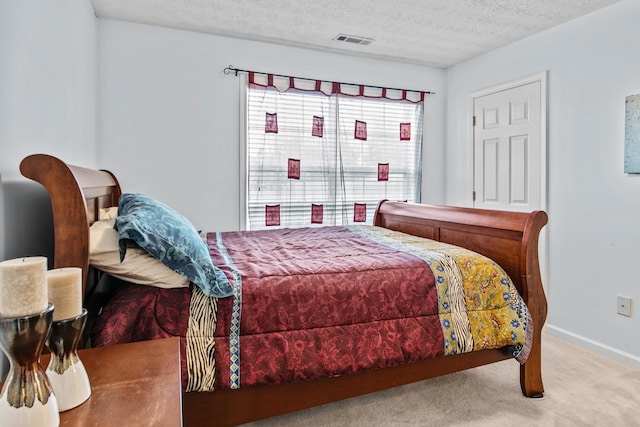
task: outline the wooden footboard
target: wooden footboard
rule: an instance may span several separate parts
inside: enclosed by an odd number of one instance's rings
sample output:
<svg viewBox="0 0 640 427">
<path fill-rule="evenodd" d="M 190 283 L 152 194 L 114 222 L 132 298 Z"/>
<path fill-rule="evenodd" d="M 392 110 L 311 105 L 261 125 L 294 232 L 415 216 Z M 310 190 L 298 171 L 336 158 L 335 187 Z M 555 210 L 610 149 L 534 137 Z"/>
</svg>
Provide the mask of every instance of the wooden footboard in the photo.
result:
<svg viewBox="0 0 640 427">
<path fill-rule="evenodd" d="M 507 272 L 528 305 L 534 324 L 532 349 L 528 361 L 520 368 L 521 391 L 528 397 L 540 397 L 544 391 L 541 374 L 541 331 L 546 318 L 547 306 L 540 275 L 538 257 L 538 240 L 541 229 L 547 222 L 547 214 L 541 211 L 522 213 L 424 205 L 383 201 L 379 205 L 374 218 L 375 225 L 464 247 L 490 257 Z M 403 365 L 356 374 L 297 383 L 201 393 L 196 391 L 183 395 L 183 410 L 185 425 L 234 425 L 327 403 L 512 358 L 505 349 L 496 349 L 436 358 Z M 77 266 L 84 269 L 83 287 L 87 283 L 89 225 L 96 219 L 99 208 L 117 205 L 121 190 L 117 180 L 112 173 L 69 165 L 52 156 L 40 154 L 26 157 L 19 167 L 23 175 L 40 183 L 49 191 L 53 208 L 55 244 L 55 267 Z"/>
<path fill-rule="evenodd" d="M 521 387 L 524 394 L 529 397 L 541 397 L 544 390 L 542 382 L 540 366 L 541 360 L 541 332 L 547 316 L 547 303 L 543 288 L 540 272 L 538 250 L 539 234 L 549 219 L 544 211 L 524 213 L 441 206 L 434 206 L 382 201 L 378 207 L 374 220 L 375 225 L 464 247 L 487 256 L 497 262 L 509 275 L 529 308 L 534 325 L 532 350 L 527 362 L 521 366 Z"/>
</svg>

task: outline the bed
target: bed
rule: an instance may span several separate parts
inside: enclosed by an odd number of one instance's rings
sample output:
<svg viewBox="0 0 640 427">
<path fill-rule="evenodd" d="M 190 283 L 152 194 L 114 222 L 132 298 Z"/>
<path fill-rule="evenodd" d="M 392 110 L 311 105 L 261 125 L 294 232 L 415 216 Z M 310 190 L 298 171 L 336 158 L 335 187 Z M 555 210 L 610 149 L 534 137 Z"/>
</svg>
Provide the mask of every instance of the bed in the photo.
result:
<svg viewBox="0 0 640 427">
<path fill-rule="evenodd" d="M 376 252 L 382 247 L 387 248 L 387 239 L 401 234 L 411 242 L 402 244 L 412 250 L 426 238 L 435 248 L 435 252 L 469 250 L 487 257 L 507 278 L 499 278 L 500 282 L 514 290 L 526 305 L 526 336 L 526 355 L 520 363 L 520 382 L 523 395 L 530 397 L 541 397 L 544 391 L 541 373 L 541 331 L 546 318 L 547 306 L 540 275 L 538 256 L 538 236 L 547 221 L 547 214 L 541 211 L 522 213 L 382 201 L 377 208 L 374 219 L 375 237 L 368 235 L 374 231 L 335 229 L 328 230 L 338 234 L 330 239 L 345 237 L 349 240 L 379 240 L 373 247 L 378 259 L 396 256 L 396 252 Z M 521 353 L 523 346 L 505 346 L 444 355 L 440 350 L 417 355 L 401 345 L 400 353 L 410 355 L 404 362 L 392 361 L 349 371 L 350 361 L 336 371 L 327 371 L 321 376 L 310 374 L 282 376 L 276 381 L 261 381 L 258 374 L 240 375 L 258 379 L 249 386 L 233 387 L 231 361 L 218 360 L 226 386 L 212 391 L 188 391 L 183 393 L 183 417 L 185 425 L 235 425 L 327 403 L 508 359 Z M 117 206 L 123 195 L 117 179 L 111 172 L 70 165 L 59 159 L 45 154 L 35 154 L 25 158 L 19 167 L 23 175 L 43 185 L 51 196 L 55 244 L 54 267 L 80 267 L 83 271 L 83 292 L 86 306 L 92 311 L 113 309 L 113 298 L 105 303 L 101 297 L 112 294 L 95 285 L 104 277 L 89 266 L 89 244 L 90 228 L 106 209 Z M 244 252 L 245 247 L 262 243 L 246 243 L 242 233 L 211 233 L 206 236 L 211 257 L 229 279 L 234 279 L 233 262 L 223 267 L 225 251 L 215 250 L 217 240 L 245 242 L 231 249 L 232 254 Z M 225 298 L 205 298 L 224 308 L 220 328 L 227 337 L 232 327 L 236 295 Z M 328 240 L 323 236 L 293 234 L 293 240 Z M 193 299 L 195 285 L 174 291 Z M 254 297 L 248 284 L 239 297 L 249 301 Z M 423 267 L 402 257 L 413 265 L 398 269 L 414 271 Z M 302 348 L 306 341 L 292 338 L 292 350 L 299 341 Z M 233 354 L 221 339 L 224 355 Z M 182 357 L 186 360 L 189 344 L 184 344 Z M 440 303 L 444 293 L 431 297 Z M 340 250 L 335 246 L 323 249 L 330 252 Z M 500 324 L 500 320 L 493 316 L 490 322 Z M 319 233 L 316 228 L 304 233 Z M 517 365 L 505 364 L 505 370 Z M 422 324 L 418 329 L 429 330 Z M 279 344 L 286 347 L 286 339 Z M 131 285 L 132 289 L 144 288 Z"/>
</svg>

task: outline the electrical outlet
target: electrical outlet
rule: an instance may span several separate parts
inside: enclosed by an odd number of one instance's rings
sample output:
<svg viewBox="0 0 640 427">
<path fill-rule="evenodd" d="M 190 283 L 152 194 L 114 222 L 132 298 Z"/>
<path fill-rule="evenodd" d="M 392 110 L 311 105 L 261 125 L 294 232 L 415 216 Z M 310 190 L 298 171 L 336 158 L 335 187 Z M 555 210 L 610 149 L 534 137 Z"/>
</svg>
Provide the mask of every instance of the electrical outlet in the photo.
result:
<svg viewBox="0 0 640 427">
<path fill-rule="evenodd" d="M 631 299 L 630 297 L 622 296 L 618 296 L 617 299 L 617 313 L 628 317 L 631 317 Z"/>
</svg>

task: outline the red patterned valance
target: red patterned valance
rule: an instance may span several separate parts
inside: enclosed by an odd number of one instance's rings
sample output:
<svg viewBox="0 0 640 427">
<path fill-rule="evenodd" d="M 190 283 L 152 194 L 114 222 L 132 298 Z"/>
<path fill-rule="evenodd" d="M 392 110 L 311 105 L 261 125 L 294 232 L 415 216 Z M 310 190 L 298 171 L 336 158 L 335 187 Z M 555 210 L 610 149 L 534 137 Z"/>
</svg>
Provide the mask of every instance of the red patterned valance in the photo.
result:
<svg viewBox="0 0 640 427">
<path fill-rule="evenodd" d="M 431 92 L 407 90 L 364 85 L 316 80 L 304 78 L 262 73 L 248 71 L 249 79 L 249 84 L 264 87 L 273 87 L 282 92 L 292 89 L 320 92 L 328 96 L 335 94 L 340 94 L 352 96 L 362 96 L 372 98 L 383 98 L 393 100 L 404 100 L 415 103 L 424 101 L 425 95 Z M 235 70 L 236 72 L 245 70 Z M 235 69 L 228 68 L 232 71 Z"/>
</svg>

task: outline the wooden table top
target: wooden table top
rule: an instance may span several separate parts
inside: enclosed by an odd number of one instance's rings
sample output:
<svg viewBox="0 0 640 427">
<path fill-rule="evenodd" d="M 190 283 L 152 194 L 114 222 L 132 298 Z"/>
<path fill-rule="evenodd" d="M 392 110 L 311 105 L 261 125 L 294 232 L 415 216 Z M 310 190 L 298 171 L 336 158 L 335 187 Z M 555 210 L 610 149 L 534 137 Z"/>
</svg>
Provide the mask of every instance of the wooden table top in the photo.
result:
<svg viewBox="0 0 640 427">
<path fill-rule="evenodd" d="M 182 396 L 180 366 L 179 338 L 163 339 L 79 350 L 78 354 L 89 376 L 92 393 L 87 401 L 73 409 L 60 413 L 60 426 L 115 426 L 119 427 L 134 426 L 182 426 Z M 48 362 L 49 355 L 42 355 L 41 362 L 45 367 Z"/>
</svg>

